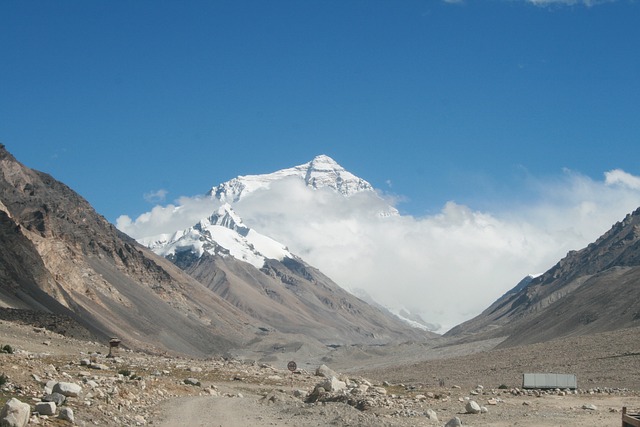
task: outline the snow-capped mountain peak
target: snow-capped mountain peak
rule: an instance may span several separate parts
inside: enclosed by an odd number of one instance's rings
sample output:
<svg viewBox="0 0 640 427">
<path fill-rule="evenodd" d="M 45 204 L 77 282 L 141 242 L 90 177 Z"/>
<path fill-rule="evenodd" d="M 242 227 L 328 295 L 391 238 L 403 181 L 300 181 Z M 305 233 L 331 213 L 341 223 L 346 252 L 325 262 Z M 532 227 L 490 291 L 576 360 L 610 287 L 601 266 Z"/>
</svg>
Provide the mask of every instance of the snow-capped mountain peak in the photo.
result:
<svg viewBox="0 0 640 427">
<path fill-rule="evenodd" d="M 205 230 L 211 226 L 221 226 L 237 232 L 243 236 L 247 236 L 250 230 L 249 228 L 244 225 L 241 219 L 228 203 L 225 203 L 214 213 L 208 218 L 199 222 L 195 227 L 197 229 L 201 231 Z"/>
<path fill-rule="evenodd" d="M 192 227 L 175 233 L 149 237 L 138 240 L 143 244 L 150 248 L 159 255 L 172 258 L 186 252 L 194 254 L 198 257 L 202 256 L 205 252 L 212 255 L 229 256 L 249 263 L 258 268 L 263 267 L 266 259 L 276 259 L 281 260 L 286 257 L 295 258 L 285 246 L 268 237 L 261 234 L 244 225 L 242 221 L 229 204 L 225 203 L 209 217 L 200 221 Z"/>
<path fill-rule="evenodd" d="M 347 198 L 362 192 L 370 192 L 375 197 L 379 197 L 369 183 L 346 170 L 328 155 L 318 155 L 308 163 L 267 174 L 238 176 L 209 190 L 208 196 L 223 203 L 213 214 L 187 229 L 168 234 L 143 238 L 138 241 L 160 255 L 173 259 L 180 256 L 189 254 L 198 258 L 207 253 L 222 256 L 231 256 L 237 259 L 248 262 L 259 268 L 263 266 L 266 259 L 295 258 L 285 246 L 245 225 L 232 206 L 241 206 L 238 202 L 258 190 L 267 190 L 278 181 L 286 179 L 302 179 L 308 188 L 315 190 L 325 188 L 329 188 Z M 384 206 L 378 214 L 384 217 L 398 214 L 393 206 Z"/>
<path fill-rule="evenodd" d="M 373 187 L 366 181 L 354 175 L 346 170 L 330 157 L 326 155 L 319 155 L 309 162 L 292 168 L 283 169 L 269 174 L 240 176 L 217 186 L 212 188 L 208 194 L 212 197 L 216 198 L 223 202 L 233 203 L 253 192 L 260 189 L 268 189 L 273 182 L 291 177 L 297 177 L 304 180 L 305 184 L 310 187 L 316 189 L 327 187 L 331 188 L 347 197 L 362 191 L 373 191 Z"/>
</svg>

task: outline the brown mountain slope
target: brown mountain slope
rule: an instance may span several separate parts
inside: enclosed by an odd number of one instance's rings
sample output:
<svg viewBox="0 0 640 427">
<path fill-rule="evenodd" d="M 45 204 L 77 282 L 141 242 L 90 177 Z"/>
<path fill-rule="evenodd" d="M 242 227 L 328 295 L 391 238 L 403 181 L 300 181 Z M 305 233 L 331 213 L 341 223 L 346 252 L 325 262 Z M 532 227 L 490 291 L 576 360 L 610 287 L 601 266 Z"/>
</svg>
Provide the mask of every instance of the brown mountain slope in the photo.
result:
<svg viewBox="0 0 640 427">
<path fill-rule="evenodd" d="M 101 338 L 118 336 L 131 347 L 177 351 L 200 355 L 223 352 L 250 339 L 256 331 L 248 317 L 166 260 L 157 256 L 119 231 L 94 211 L 90 205 L 76 193 L 50 176 L 24 167 L 0 144 L 0 244 L 2 248 L 0 271 L 0 306 L 26 308 L 69 314 Z"/>
<path fill-rule="evenodd" d="M 196 355 L 245 351 L 261 353 L 294 341 L 306 344 L 315 351 L 326 351 L 328 345 L 357 343 L 374 344 L 423 338 L 434 335 L 411 328 L 390 314 L 370 306 L 344 291 L 319 272 L 300 261 L 270 262 L 262 271 L 242 262 L 212 256 L 191 261 L 190 275 L 168 260 L 158 256 L 118 230 L 95 211 L 82 197 L 49 175 L 26 168 L 0 145 L 0 280 L 0 306 L 46 311 L 70 316 L 102 339 L 116 335 L 131 347 L 174 351 Z"/>
<path fill-rule="evenodd" d="M 489 337 L 508 337 L 501 346 L 507 346 L 540 342 L 560 337 L 581 335 L 636 326 L 640 326 L 640 208 L 613 227 L 596 241 L 580 251 L 572 251 L 556 265 L 544 274 L 534 279 L 524 288 L 507 293 L 478 316 L 452 329 L 444 336 L 476 340 Z"/>
<path fill-rule="evenodd" d="M 410 327 L 394 316 L 368 304 L 345 291 L 318 270 L 309 266 L 299 259 L 285 258 L 282 262 L 270 259 L 259 271 L 249 264 L 238 261 L 231 257 L 222 257 L 205 254 L 198 259 L 189 259 L 185 262 L 177 261 L 192 276 L 232 304 L 259 321 L 278 331 L 288 334 L 303 334 L 326 345 L 375 344 L 429 338 L 437 335 Z"/>
</svg>

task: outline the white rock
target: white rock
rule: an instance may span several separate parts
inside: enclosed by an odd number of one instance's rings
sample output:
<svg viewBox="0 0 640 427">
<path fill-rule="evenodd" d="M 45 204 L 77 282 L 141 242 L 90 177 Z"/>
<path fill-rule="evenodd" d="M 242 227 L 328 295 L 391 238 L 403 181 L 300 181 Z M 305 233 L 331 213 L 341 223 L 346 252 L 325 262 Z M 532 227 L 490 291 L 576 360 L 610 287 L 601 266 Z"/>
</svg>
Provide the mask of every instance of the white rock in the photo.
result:
<svg viewBox="0 0 640 427">
<path fill-rule="evenodd" d="M 321 376 L 327 378 L 336 377 L 339 375 L 334 371 L 330 369 L 330 368 L 323 364 L 316 369 L 316 371 L 315 375 L 317 376 Z"/>
<path fill-rule="evenodd" d="M 595 411 L 596 409 L 597 411 L 597 406 L 593 404 L 586 404 L 582 406 L 582 409 Z"/>
<path fill-rule="evenodd" d="M 435 421 L 433 422 L 438 422 L 438 420 L 437 413 L 432 409 L 427 409 L 425 412 L 425 416 L 430 420 Z"/>
<path fill-rule="evenodd" d="M 79 384 L 64 382 L 57 382 L 53 387 L 52 391 L 59 393 L 67 397 L 78 397 L 82 390 L 82 388 Z"/>
<path fill-rule="evenodd" d="M 50 394 L 53 392 L 53 388 L 57 382 L 58 381 L 52 380 L 48 380 L 45 385 L 44 389 L 46 394 Z"/>
<path fill-rule="evenodd" d="M 6 402 L 6 403 L 0 412 L 0 425 L 8 427 L 25 427 L 29 421 L 31 410 L 29 404 L 22 402 L 16 398 L 12 398 Z"/>
<path fill-rule="evenodd" d="M 321 382 L 320 386 L 323 387 L 326 391 L 333 392 L 339 391 L 347 388 L 346 383 L 337 379 L 334 375 L 326 380 L 322 383 Z"/>
<path fill-rule="evenodd" d="M 469 413 L 476 414 L 481 413 L 481 409 L 480 405 L 476 402 L 472 400 L 470 400 L 466 403 L 465 408 L 466 412 Z"/>
</svg>

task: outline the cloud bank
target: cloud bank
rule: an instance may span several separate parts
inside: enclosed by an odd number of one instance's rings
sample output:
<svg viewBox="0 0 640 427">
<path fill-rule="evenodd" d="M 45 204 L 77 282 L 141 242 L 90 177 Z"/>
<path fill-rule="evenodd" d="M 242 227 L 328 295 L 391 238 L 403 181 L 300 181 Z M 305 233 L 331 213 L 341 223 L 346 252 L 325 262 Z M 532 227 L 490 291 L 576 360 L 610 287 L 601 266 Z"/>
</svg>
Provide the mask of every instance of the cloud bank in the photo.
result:
<svg viewBox="0 0 640 427">
<path fill-rule="evenodd" d="M 561 176 L 543 180 L 531 178 L 527 184 L 528 201 L 515 204 L 502 204 L 493 211 L 480 211 L 453 201 L 446 203 L 437 214 L 422 217 L 402 216 L 382 217 L 378 215 L 391 200 L 372 193 L 361 193 L 348 199 L 327 189 L 312 190 L 297 179 L 284 180 L 272 186 L 271 190 L 257 192 L 235 204 L 234 208 L 248 226 L 288 246 L 290 250 L 349 290 L 363 290 L 376 300 L 390 307 L 407 309 L 422 316 L 426 321 L 442 325 L 440 333 L 478 314 L 529 273 L 542 273 L 551 267 L 570 250 L 583 248 L 640 205 L 640 178 L 618 169 L 606 173 L 603 182 L 566 170 Z M 218 202 L 205 197 L 184 197 L 172 205 L 158 206 L 134 220 L 122 215 L 116 223 L 119 229 L 136 238 L 184 229 L 211 214 Z"/>
<path fill-rule="evenodd" d="M 600 4 L 609 3 L 615 2 L 617 0 L 527 0 L 528 2 L 538 6 L 559 5 L 583 5 L 587 7 L 595 6 Z"/>
</svg>

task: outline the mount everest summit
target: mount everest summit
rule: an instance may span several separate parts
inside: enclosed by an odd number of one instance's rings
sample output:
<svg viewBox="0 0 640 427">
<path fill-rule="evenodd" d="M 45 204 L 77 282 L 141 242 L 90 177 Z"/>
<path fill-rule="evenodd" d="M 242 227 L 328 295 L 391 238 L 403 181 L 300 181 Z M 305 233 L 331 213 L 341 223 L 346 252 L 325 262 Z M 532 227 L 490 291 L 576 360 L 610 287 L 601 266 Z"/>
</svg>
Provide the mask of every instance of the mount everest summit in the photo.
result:
<svg viewBox="0 0 640 427">
<path fill-rule="evenodd" d="M 218 207 L 212 214 L 186 229 L 158 235 L 138 238 L 139 242 L 148 247 L 157 254 L 167 258 L 188 271 L 196 263 L 206 255 L 232 259 L 248 263 L 259 269 L 265 268 L 269 260 L 279 262 L 287 261 L 302 262 L 300 258 L 289 250 L 287 245 L 246 225 L 234 207 L 253 203 L 260 204 L 259 212 L 269 211 L 272 195 L 284 191 L 275 191 L 276 187 L 286 187 L 286 194 L 305 193 L 305 196 L 297 199 L 293 196 L 284 202 L 276 205 L 275 209 L 300 209 L 302 205 L 312 205 L 327 196 L 337 211 L 345 200 L 366 196 L 367 203 L 375 202 L 370 206 L 371 215 L 382 219 L 399 215 L 398 211 L 377 194 L 371 184 L 349 172 L 327 155 L 319 155 L 308 163 L 267 174 L 240 176 L 211 188 L 207 195 Z M 380 308 L 389 310 L 412 326 L 427 330 L 436 330 L 439 326 L 427 323 L 418 315 L 402 307 L 395 309 L 380 304 L 362 288 L 355 288 L 350 291 L 363 300 Z M 305 226 L 312 230 L 314 222 L 309 215 L 300 214 L 299 221 L 310 221 Z M 260 225 L 260 219 L 253 215 L 252 222 Z M 339 284 L 349 289 L 348 284 Z M 336 257 L 342 256 L 336 252 Z"/>
<path fill-rule="evenodd" d="M 366 181 L 350 173 L 326 155 L 319 155 L 306 164 L 268 174 L 239 176 L 212 188 L 206 195 L 212 199 L 218 201 L 222 204 L 213 214 L 187 229 L 159 235 L 139 238 L 138 241 L 151 249 L 159 255 L 171 258 L 182 252 L 189 252 L 200 258 L 205 252 L 212 255 L 229 256 L 251 264 L 257 268 L 261 268 L 267 259 L 281 260 L 286 257 L 290 258 L 294 257 L 284 245 L 246 226 L 239 215 L 235 212 L 232 205 L 257 193 L 267 191 L 277 183 L 289 180 L 303 181 L 306 187 L 314 189 L 330 189 L 348 198 L 360 192 L 374 193 L 373 187 Z M 386 206 L 380 215 L 394 215 L 398 212 L 392 206 Z"/>
<path fill-rule="evenodd" d="M 223 202 L 233 203 L 258 190 L 269 189 L 272 183 L 293 177 L 302 179 L 306 186 L 314 189 L 329 188 L 347 197 L 362 191 L 374 191 L 373 187 L 366 181 L 347 171 L 330 157 L 325 155 L 318 155 L 311 161 L 305 164 L 291 168 L 285 169 L 269 174 L 240 176 L 211 189 L 209 195 Z"/>
</svg>

